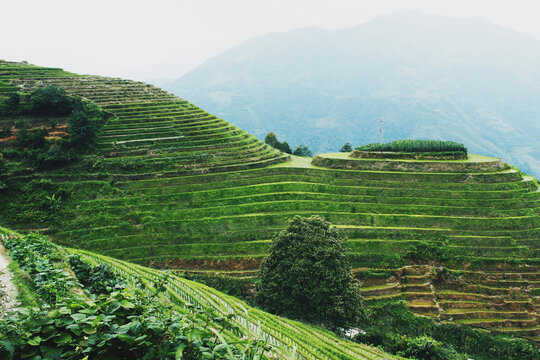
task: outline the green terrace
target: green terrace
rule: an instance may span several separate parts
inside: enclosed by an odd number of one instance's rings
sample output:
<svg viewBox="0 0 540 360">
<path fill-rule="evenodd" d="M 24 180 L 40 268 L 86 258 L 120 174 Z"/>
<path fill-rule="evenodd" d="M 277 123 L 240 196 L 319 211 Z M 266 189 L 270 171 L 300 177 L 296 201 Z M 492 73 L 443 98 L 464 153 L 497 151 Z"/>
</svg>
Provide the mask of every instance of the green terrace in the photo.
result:
<svg viewBox="0 0 540 360">
<path fill-rule="evenodd" d="M 3 86 L 25 92 L 46 85 L 62 86 L 70 94 L 87 98 L 114 115 L 100 131 L 96 152 L 65 168 L 37 172 L 24 169 L 15 171 L 10 178 L 13 184 L 0 205 L 5 225 L 20 230 L 47 228 L 56 243 L 146 265 L 196 271 L 248 272 L 253 277 L 273 237 L 295 215 L 322 215 L 349 237 L 349 256 L 363 285 L 364 297 L 373 305 L 391 299 L 404 299 L 415 313 L 532 338 L 538 337 L 539 280 L 540 194 L 537 181 L 495 158 L 470 154 L 466 160 L 432 160 L 351 158 L 347 153 L 317 155 L 314 159 L 293 157 L 275 150 L 248 133 L 180 98 L 147 84 L 127 80 L 70 74 L 57 69 L 0 62 L 0 94 Z M 47 210 L 47 203 L 24 203 L 26 189 L 33 186 L 42 197 L 62 194 L 58 222 Z M 440 251 L 426 258 L 421 250 L 426 248 Z"/>
</svg>

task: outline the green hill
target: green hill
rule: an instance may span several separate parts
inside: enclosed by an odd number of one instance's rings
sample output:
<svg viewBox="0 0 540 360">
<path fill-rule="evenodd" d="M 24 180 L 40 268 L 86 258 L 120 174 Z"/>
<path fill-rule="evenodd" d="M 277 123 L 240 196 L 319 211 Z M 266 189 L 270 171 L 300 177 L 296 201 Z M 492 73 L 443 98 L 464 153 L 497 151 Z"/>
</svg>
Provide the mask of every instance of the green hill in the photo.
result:
<svg viewBox="0 0 540 360">
<path fill-rule="evenodd" d="M 16 87 L 24 93 L 45 85 L 62 86 L 68 93 L 89 99 L 113 115 L 100 132 L 96 152 L 62 169 L 37 172 L 20 163 L 9 162 L 10 173 L 0 204 L 0 223 L 18 230 L 43 229 L 59 244 L 145 265 L 201 271 L 216 271 L 246 277 L 253 277 L 273 235 L 295 214 L 322 215 L 349 236 L 350 255 L 357 277 L 362 281 L 364 297 L 373 304 L 388 299 L 405 299 L 415 313 L 538 339 L 540 329 L 537 318 L 540 304 L 539 275 L 540 194 L 537 181 L 495 158 L 470 155 L 466 161 L 353 159 L 346 154 L 319 154 L 314 159 L 293 157 L 277 152 L 247 133 L 183 100 L 150 85 L 126 80 L 71 74 L 61 70 L 14 63 L 0 62 L 0 81 L 7 94 Z M 50 197 L 60 199 L 57 206 L 51 206 Z"/>
<path fill-rule="evenodd" d="M 322 328 L 273 315 L 252 307 L 241 301 L 207 286 L 172 275 L 167 275 L 164 285 L 165 289 L 165 297 L 174 305 L 174 309 L 184 316 L 195 308 L 199 308 L 211 311 L 218 317 L 230 319 L 236 330 L 223 331 L 223 335 L 230 344 L 241 343 L 241 339 L 249 338 L 267 342 L 271 347 L 268 358 L 291 359 L 363 359 L 370 360 L 399 359 L 380 350 L 340 338 L 333 333 Z M 59 248 L 62 253 L 78 255 L 86 262 L 93 265 L 105 264 L 124 280 L 131 284 L 144 284 L 149 290 L 156 286 L 155 281 L 164 277 L 164 271 L 148 268 L 85 251 L 63 248 Z M 17 238 L 21 236 L 5 228 L 0 228 L 0 240 Z M 69 267 L 66 261 L 61 267 Z M 72 327 L 73 333 L 77 334 L 77 329 Z M 211 326 L 220 326 L 211 322 Z"/>
</svg>

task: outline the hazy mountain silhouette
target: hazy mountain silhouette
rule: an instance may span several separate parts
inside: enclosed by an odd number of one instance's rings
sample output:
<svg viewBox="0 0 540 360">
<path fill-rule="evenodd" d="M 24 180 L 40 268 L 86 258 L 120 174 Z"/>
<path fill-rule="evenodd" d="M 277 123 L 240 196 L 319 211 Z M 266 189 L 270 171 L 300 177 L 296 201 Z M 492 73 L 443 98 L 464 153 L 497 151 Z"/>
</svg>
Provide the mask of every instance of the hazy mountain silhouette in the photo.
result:
<svg viewBox="0 0 540 360">
<path fill-rule="evenodd" d="M 540 135 L 540 39 L 475 18 L 459 19 L 416 13 L 398 13 L 379 17 L 372 21 L 355 27 L 336 30 L 308 28 L 256 37 L 211 59 L 179 79 L 163 87 L 246 130 L 262 138 L 269 130 L 293 146 L 304 143 L 316 152 L 336 151 L 348 140 L 355 146 L 379 140 L 377 118 L 384 118 L 384 141 L 411 138 L 447 139 L 463 142 L 471 152 L 498 156 L 540 177 L 540 152 L 538 139 Z"/>
</svg>

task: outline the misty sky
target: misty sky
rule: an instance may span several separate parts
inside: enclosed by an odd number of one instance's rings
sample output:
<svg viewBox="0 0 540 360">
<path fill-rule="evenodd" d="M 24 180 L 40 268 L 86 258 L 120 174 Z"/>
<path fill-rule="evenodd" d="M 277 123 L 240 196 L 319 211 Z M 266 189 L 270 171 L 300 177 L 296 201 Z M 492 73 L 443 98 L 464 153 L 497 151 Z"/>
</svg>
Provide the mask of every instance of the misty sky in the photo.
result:
<svg viewBox="0 0 540 360">
<path fill-rule="evenodd" d="M 252 37 L 270 32 L 283 31 L 304 27 L 343 28 L 369 21 L 379 15 L 402 11 L 419 11 L 457 17 L 481 17 L 497 24 L 524 32 L 540 38 L 540 0 L 379 0 L 375 1 L 357 0 L 272 0 L 154 0 L 150 1 L 98 0 L 89 1 L 69 0 L 35 0 L 15 1 L 1 0 L 0 43 L 0 59 L 15 61 L 25 60 L 40 66 L 56 66 L 79 73 L 115 76 L 139 80 L 149 80 L 163 78 L 176 78 L 208 59 Z"/>
</svg>

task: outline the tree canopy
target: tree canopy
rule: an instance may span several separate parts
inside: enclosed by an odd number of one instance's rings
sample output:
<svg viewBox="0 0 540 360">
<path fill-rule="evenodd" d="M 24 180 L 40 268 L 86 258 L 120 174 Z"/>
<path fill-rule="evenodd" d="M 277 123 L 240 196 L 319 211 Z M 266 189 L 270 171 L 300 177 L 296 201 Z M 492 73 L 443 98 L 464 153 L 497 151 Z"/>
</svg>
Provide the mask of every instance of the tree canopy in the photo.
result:
<svg viewBox="0 0 540 360">
<path fill-rule="evenodd" d="M 346 142 L 342 147 L 340 150 L 340 152 L 352 152 L 353 149 L 351 144 L 350 142 Z"/>
<path fill-rule="evenodd" d="M 276 234 L 269 249 L 269 255 L 263 260 L 260 270 L 260 282 L 257 286 L 256 302 L 265 309 L 276 314 L 322 324 L 331 327 L 356 323 L 362 316 L 363 310 L 359 287 L 354 284 L 348 259 L 346 253 L 347 248 L 346 239 L 329 222 L 318 216 L 305 217 L 295 216 L 286 229 Z"/>
<path fill-rule="evenodd" d="M 282 143 L 278 140 L 274 132 L 269 132 L 266 136 L 264 142 L 265 140 L 265 143 L 283 152 L 290 154 L 292 153 L 291 149 L 288 143 L 285 141 Z"/>
</svg>

